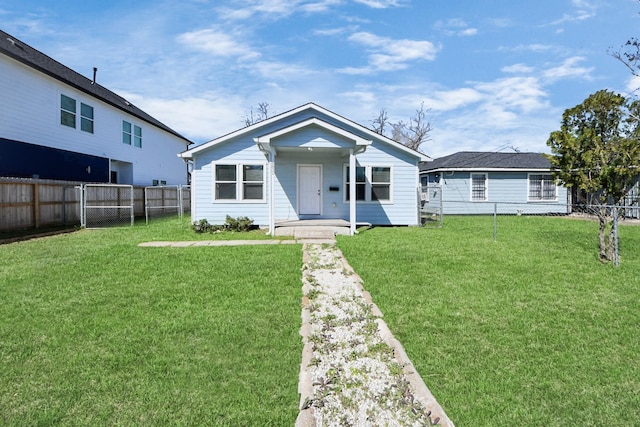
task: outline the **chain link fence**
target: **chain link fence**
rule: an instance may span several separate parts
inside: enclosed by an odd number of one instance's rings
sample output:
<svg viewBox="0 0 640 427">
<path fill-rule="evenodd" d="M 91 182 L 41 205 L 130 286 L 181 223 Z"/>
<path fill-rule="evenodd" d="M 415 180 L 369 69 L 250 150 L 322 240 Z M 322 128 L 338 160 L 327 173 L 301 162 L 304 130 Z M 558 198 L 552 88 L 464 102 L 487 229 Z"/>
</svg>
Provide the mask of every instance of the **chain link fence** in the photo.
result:
<svg viewBox="0 0 640 427">
<path fill-rule="evenodd" d="M 186 208 L 185 197 L 190 199 L 190 190 L 189 186 L 184 186 L 177 185 L 173 186 L 155 186 L 145 187 L 145 216 L 147 224 L 150 219 L 176 215 L 181 219 Z"/>
<path fill-rule="evenodd" d="M 640 225 L 640 207 L 637 200 L 632 203 L 624 206 L 551 203 L 521 203 L 499 202 L 455 202 L 439 201 L 434 208 L 440 211 L 430 215 L 439 215 L 440 226 L 445 222 L 447 216 L 470 215 L 484 216 L 492 219 L 493 229 L 493 237 L 496 242 L 499 238 L 500 218 L 508 216 L 538 216 L 576 218 L 594 221 L 598 221 L 600 217 L 606 217 L 608 221 L 612 221 L 612 236 L 614 240 L 614 265 L 619 266 L 618 228 L 620 224 Z M 430 210 L 434 210 L 433 205 Z"/>
<path fill-rule="evenodd" d="M 134 191 L 133 186 L 129 185 L 105 184 L 85 184 L 79 187 L 81 198 L 81 225 L 86 228 L 95 228 L 133 226 L 134 222 Z"/>
</svg>

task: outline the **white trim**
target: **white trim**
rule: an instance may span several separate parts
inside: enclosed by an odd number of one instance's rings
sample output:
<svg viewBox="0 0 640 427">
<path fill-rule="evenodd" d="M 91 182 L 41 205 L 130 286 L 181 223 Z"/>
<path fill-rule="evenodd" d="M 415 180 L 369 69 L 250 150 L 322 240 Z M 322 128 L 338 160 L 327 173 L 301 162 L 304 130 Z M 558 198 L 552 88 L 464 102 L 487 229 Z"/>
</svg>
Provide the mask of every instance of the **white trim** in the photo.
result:
<svg viewBox="0 0 640 427">
<path fill-rule="evenodd" d="M 323 164 L 297 164 L 296 167 L 296 207 L 296 212 L 298 216 L 303 215 L 314 215 L 321 216 L 323 213 L 323 202 L 324 198 L 323 185 Z M 312 213 L 314 214 L 300 212 L 301 207 L 300 200 L 300 171 L 301 167 L 315 167 L 319 168 L 319 200 L 319 213 Z"/>
<path fill-rule="evenodd" d="M 420 171 L 420 174 L 438 173 L 455 172 L 515 172 L 550 173 L 551 169 L 520 168 L 494 168 L 480 167 L 476 168 L 468 167 L 462 168 L 442 168 L 423 170 Z"/>
<path fill-rule="evenodd" d="M 355 185 L 350 185 L 349 211 L 350 231 L 350 235 L 353 236 L 356 230 L 357 215 L 356 208 L 356 196 Z M 354 149 L 350 149 L 349 154 L 350 182 L 355 184 L 356 178 L 356 158 Z"/>
<path fill-rule="evenodd" d="M 356 168 L 360 167 L 365 169 L 365 200 L 356 200 L 356 203 L 363 204 L 383 204 L 387 205 L 394 204 L 394 166 L 390 164 L 379 164 L 375 163 L 371 164 L 368 163 L 363 165 L 356 165 Z M 389 168 L 390 172 L 389 191 L 389 200 L 371 200 L 372 192 L 372 173 L 371 169 L 376 167 L 385 168 Z M 346 188 L 346 170 L 350 165 L 345 163 L 343 165 L 342 182 L 343 188 Z M 346 191 L 343 191 L 343 203 L 348 203 L 351 201 L 347 199 Z M 354 190 L 356 187 L 354 184 Z"/>
<path fill-rule="evenodd" d="M 555 192 L 555 197 L 552 199 L 543 199 L 545 198 L 537 199 L 530 199 L 531 189 L 531 182 L 530 175 L 543 175 L 550 176 L 553 181 L 553 175 L 549 172 L 547 173 L 527 173 L 527 202 L 535 203 L 558 202 L 559 185 L 554 180 Z M 543 191 L 543 187 L 541 190 Z"/>
<path fill-rule="evenodd" d="M 423 162 L 432 160 L 430 157 L 409 148 L 383 135 L 378 134 L 371 130 L 355 122 L 349 120 L 341 116 L 313 103 L 308 103 L 284 113 L 271 117 L 247 127 L 240 129 L 218 138 L 204 143 L 178 154 L 179 157 L 186 158 L 192 158 L 194 154 L 198 153 L 242 135 L 253 133 L 259 128 L 268 126 L 273 123 L 307 110 L 312 110 L 330 117 L 346 126 L 358 129 L 358 131 L 372 138 L 386 143 L 414 157 Z M 283 130 L 288 131 L 291 127 L 287 127 Z M 334 126 L 324 122 L 328 126 Z M 366 141 L 365 137 L 360 140 Z M 352 134 L 351 139 L 356 135 Z M 344 132 L 351 133 L 343 130 Z"/>
<path fill-rule="evenodd" d="M 313 125 L 320 127 L 328 131 L 339 135 L 349 140 L 354 141 L 356 146 L 368 146 L 372 144 L 372 140 L 367 140 L 343 129 L 314 117 L 308 119 L 268 134 L 253 139 L 259 145 L 265 145 L 270 144 L 271 140 L 294 131 Z"/>
<path fill-rule="evenodd" d="M 472 202 L 484 202 L 488 201 L 489 197 L 489 196 L 488 173 L 475 173 L 471 172 L 469 175 L 470 200 Z M 473 194 L 473 176 L 475 175 L 482 175 L 485 177 L 484 180 L 484 195 L 485 195 L 484 199 L 480 200 L 481 199 L 474 199 Z"/>
<path fill-rule="evenodd" d="M 232 204 L 252 204 L 265 203 L 267 202 L 266 193 L 266 185 L 267 187 L 266 177 L 267 163 L 253 162 L 229 162 L 221 161 L 211 163 L 212 169 L 212 193 L 211 195 L 213 204 L 223 204 L 227 203 Z M 216 199 L 216 165 L 232 165 L 236 167 L 236 178 L 235 182 L 236 188 L 236 195 L 235 199 Z M 262 166 L 262 199 L 243 199 L 242 197 L 244 185 L 243 176 L 243 166 Z"/>
</svg>

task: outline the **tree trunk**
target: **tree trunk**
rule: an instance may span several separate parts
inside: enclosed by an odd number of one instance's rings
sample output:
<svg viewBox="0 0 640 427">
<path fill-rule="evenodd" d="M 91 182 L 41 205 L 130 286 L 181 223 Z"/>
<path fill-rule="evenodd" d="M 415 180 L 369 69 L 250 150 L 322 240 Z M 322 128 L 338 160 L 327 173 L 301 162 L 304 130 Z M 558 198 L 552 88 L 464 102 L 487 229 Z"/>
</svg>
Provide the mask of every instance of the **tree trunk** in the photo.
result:
<svg viewBox="0 0 640 427">
<path fill-rule="evenodd" d="M 605 263 L 611 261 L 608 257 L 608 249 L 607 251 L 608 246 L 606 240 L 606 232 L 607 218 L 606 214 L 602 212 L 601 208 L 598 215 L 599 223 L 599 258 L 601 262 Z"/>
</svg>

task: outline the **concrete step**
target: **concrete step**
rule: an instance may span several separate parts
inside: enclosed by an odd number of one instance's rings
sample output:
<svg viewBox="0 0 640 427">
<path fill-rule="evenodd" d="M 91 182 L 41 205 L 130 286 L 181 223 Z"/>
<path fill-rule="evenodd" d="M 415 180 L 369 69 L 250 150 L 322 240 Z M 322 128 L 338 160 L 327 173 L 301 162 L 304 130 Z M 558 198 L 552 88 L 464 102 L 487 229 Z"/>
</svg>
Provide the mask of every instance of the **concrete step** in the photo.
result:
<svg viewBox="0 0 640 427">
<path fill-rule="evenodd" d="M 335 240 L 335 232 L 333 227 L 306 227 L 295 227 L 294 233 L 294 237 L 296 240 L 313 239 L 320 239 Z"/>
</svg>

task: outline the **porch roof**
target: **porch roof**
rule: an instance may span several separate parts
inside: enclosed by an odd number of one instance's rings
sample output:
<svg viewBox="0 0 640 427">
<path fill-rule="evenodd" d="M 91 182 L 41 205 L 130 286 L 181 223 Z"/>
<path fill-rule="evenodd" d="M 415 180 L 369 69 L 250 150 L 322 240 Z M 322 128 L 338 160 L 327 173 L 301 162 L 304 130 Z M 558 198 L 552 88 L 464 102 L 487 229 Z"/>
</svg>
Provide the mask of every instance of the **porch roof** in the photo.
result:
<svg viewBox="0 0 640 427">
<path fill-rule="evenodd" d="M 255 138 L 254 139 L 260 150 L 264 152 L 268 152 L 273 149 L 277 151 L 281 147 L 275 147 L 272 143 L 273 140 L 279 137 L 301 129 L 313 126 L 318 127 L 342 137 L 354 143 L 354 153 L 360 153 L 365 151 L 368 146 L 372 144 L 372 140 L 368 140 L 339 127 L 326 122 L 315 117 L 313 117 L 300 122 Z M 307 142 L 303 145 L 292 147 L 287 147 L 286 149 L 311 149 L 315 148 L 313 143 Z M 319 148 L 328 148 L 320 145 Z M 340 149 L 344 147 L 334 147 Z"/>
</svg>

